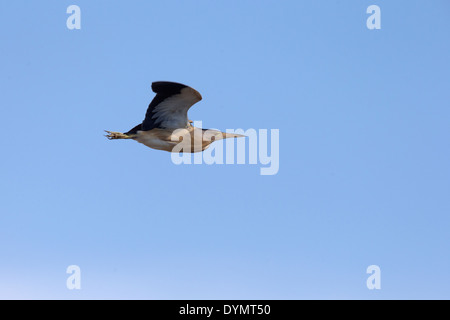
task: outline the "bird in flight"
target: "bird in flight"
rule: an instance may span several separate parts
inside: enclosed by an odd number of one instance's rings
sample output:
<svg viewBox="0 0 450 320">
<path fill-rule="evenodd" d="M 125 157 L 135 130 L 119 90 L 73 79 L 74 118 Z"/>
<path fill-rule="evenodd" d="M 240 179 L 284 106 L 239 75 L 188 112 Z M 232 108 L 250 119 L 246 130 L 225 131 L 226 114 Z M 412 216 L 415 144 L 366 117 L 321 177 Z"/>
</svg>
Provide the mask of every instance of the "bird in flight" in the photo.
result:
<svg viewBox="0 0 450 320">
<path fill-rule="evenodd" d="M 157 94 L 149 105 L 145 117 L 144 121 L 125 133 L 107 131 L 106 137 L 111 140 L 118 139 L 132 139 L 149 147 L 154 149 L 172 152 L 187 152 L 189 153 L 200 152 L 208 148 L 214 141 L 230 138 L 246 137 L 242 135 L 230 133 L 225 133 L 217 130 L 196 128 L 192 125 L 192 121 L 188 119 L 188 110 L 196 103 L 203 99 L 200 93 L 191 87 L 179 83 L 162 81 L 152 83 L 152 90 Z"/>
</svg>

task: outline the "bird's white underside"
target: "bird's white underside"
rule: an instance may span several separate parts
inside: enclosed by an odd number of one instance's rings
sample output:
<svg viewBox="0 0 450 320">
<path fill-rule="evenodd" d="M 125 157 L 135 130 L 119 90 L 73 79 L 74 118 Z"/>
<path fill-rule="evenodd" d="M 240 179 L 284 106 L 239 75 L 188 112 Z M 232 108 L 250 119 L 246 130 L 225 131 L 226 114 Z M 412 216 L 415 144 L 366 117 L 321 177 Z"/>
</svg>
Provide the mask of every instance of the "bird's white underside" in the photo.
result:
<svg viewBox="0 0 450 320">
<path fill-rule="evenodd" d="M 159 150 L 171 151 L 176 145 L 178 150 L 194 150 L 195 152 L 199 152 L 209 147 L 211 140 L 211 133 L 208 137 L 208 140 L 204 140 L 205 136 L 203 130 L 195 127 L 190 127 L 190 129 L 162 130 L 138 131 L 136 137 L 133 139 L 151 148 Z M 222 133 L 219 131 L 214 131 L 214 141 L 222 139 Z"/>
</svg>

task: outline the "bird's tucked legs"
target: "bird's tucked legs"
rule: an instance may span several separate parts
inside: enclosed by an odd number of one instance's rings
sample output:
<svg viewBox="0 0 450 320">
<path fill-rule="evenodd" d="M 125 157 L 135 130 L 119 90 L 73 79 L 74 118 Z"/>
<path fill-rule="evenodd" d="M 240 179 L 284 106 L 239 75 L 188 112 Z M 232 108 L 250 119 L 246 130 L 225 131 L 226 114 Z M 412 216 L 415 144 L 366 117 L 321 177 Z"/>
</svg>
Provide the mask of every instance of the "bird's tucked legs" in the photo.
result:
<svg viewBox="0 0 450 320">
<path fill-rule="evenodd" d="M 117 132 L 113 132 L 105 130 L 106 134 L 107 132 L 108 134 L 104 136 L 111 140 L 116 139 L 131 139 L 134 137 L 123 133 Z"/>
</svg>

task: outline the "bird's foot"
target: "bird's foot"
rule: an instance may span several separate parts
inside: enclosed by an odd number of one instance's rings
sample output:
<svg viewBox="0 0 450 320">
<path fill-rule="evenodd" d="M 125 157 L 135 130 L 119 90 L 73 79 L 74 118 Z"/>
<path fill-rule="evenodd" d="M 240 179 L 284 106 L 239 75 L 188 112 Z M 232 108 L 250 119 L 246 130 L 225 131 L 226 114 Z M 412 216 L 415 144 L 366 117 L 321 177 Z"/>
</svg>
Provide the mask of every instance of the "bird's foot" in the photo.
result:
<svg viewBox="0 0 450 320">
<path fill-rule="evenodd" d="M 104 136 L 110 140 L 117 139 L 130 139 L 131 137 L 123 133 L 117 132 L 113 132 L 105 130 L 105 132 L 108 134 Z"/>
</svg>

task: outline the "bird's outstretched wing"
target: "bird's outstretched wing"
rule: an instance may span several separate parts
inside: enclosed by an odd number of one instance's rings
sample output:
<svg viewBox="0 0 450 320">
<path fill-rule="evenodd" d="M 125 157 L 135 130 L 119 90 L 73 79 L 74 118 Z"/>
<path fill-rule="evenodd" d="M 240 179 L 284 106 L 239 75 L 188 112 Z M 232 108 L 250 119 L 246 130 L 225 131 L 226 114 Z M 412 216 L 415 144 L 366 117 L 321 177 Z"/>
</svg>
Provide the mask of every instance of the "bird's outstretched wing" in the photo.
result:
<svg viewBox="0 0 450 320">
<path fill-rule="evenodd" d="M 152 85 L 152 90 L 157 94 L 151 102 L 147 110 L 145 119 L 143 121 L 141 130 L 146 131 L 156 128 L 168 128 L 172 129 L 181 128 L 185 128 L 189 126 L 187 114 L 190 107 L 202 99 L 202 98 L 199 92 L 192 88 L 182 84 L 171 82 L 154 82 Z"/>
</svg>

